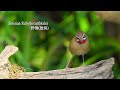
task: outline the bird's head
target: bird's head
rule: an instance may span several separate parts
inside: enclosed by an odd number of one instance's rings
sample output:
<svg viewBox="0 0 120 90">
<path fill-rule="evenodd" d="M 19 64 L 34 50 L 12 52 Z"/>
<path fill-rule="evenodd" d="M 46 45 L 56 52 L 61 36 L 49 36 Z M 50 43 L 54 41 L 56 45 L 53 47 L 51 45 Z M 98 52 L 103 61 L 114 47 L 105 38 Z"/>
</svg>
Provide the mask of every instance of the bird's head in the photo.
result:
<svg viewBox="0 0 120 90">
<path fill-rule="evenodd" d="M 88 39 L 86 34 L 83 32 L 78 32 L 76 35 L 76 40 L 78 44 L 85 44 L 87 40 Z"/>
</svg>

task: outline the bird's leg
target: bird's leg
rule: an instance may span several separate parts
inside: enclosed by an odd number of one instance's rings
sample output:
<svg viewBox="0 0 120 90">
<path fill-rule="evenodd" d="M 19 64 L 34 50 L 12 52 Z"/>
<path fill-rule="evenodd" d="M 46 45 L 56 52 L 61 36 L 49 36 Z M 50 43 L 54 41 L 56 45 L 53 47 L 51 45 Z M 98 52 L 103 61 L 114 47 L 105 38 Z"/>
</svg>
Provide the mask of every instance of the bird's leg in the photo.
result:
<svg viewBox="0 0 120 90">
<path fill-rule="evenodd" d="M 66 71 L 72 58 L 72 54 L 65 68 L 65 74 L 67 80 L 67 76 Z"/>
<path fill-rule="evenodd" d="M 72 54 L 67 64 L 65 69 L 67 69 L 72 58 Z"/>
<path fill-rule="evenodd" d="M 84 61 L 84 55 L 82 55 L 83 63 L 82 67 L 83 66 L 85 66 Z"/>
</svg>

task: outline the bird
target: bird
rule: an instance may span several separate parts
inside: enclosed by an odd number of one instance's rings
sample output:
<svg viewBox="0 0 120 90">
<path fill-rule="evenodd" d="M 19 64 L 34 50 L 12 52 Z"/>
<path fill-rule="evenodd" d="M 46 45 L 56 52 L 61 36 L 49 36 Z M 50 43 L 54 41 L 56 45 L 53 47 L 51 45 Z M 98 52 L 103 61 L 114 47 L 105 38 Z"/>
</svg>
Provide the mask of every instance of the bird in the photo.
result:
<svg viewBox="0 0 120 90">
<path fill-rule="evenodd" d="M 83 62 L 83 66 L 85 66 L 84 63 L 84 54 L 85 56 L 86 52 L 87 54 L 90 49 L 90 45 L 88 37 L 84 32 L 80 31 L 81 32 L 77 32 L 77 33 L 72 39 L 69 45 L 69 49 L 71 53 L 71 56 L 66 66 L 66 70 L 67 69 L 71 60 L 73 56 L 73 55 L 77 55 L 78 56 L 82 55 Z"/>
</svg>

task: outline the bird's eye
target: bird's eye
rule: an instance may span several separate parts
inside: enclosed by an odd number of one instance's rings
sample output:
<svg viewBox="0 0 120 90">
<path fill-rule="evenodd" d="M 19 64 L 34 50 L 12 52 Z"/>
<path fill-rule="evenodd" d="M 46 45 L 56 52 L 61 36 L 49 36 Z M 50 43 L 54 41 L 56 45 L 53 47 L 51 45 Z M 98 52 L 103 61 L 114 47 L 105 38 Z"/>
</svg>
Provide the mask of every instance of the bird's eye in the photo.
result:
<svg viewBox="0 0 120 90">
<path fill-rule="evenodd" d="M 76 37 L 76 40 L 79 41 L 80 41 L 80 39 L 77 35 Z"/>
<path fill-rule="evenodd" d="M 82 38 L 84 41 L 86 38 L 85 33 Z"/>
<path fill-rule="evenodd" d="M 76 39 L 80 39 L 77 35 L 76 38 Z"/>
<path fill-rule="evenodd" d="M 80 39 L 78 37 L 75 38 Z"/>
</svg>

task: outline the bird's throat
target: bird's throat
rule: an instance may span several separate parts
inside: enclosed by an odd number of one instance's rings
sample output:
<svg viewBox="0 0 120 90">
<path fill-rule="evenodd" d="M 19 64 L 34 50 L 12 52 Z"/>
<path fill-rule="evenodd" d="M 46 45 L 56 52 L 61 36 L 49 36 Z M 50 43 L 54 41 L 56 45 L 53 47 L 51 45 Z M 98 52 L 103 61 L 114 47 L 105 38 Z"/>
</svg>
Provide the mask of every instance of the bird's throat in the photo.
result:
<svg viewBox="0 0 120 90">
<path fill-rule="evenodd" d="M 79 44 L 83 44 L 87 41 L 85 40 L 81 40 L 83 41 L 78 41 Z"/>
</svg>

